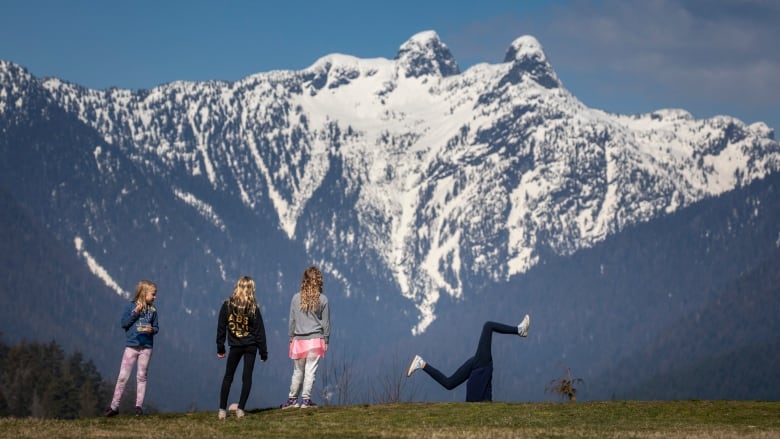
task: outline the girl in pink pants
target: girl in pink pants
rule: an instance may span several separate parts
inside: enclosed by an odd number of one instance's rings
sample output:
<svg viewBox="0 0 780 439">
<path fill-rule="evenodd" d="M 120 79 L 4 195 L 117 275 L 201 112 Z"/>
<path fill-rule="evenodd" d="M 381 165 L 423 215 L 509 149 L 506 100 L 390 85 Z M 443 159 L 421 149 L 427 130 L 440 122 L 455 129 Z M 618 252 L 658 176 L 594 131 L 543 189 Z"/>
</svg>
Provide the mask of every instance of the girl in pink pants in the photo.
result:
<svg viewBox="0 0 780 439">
<path fill-rule="evenodd" d="M 157 311 L 153 305 L 157 292 L 157 287 L 152 281 L 142 280 L 137 284 L 135 297 L 133 301 L 126 305 L 121 316 L 121 325 L 126 333 L 125 347 L 112 401 L 104 413 L 107 417 L 118 415 L 118 408 L 133 366 L 137 364 L 137 371 L 136 375 L 137 385 L 135 409 L 135 415 L 142 415 L 147 381 L 147 372 L 152 352 L 154 335 L 158 333 Z"/>
</svg>

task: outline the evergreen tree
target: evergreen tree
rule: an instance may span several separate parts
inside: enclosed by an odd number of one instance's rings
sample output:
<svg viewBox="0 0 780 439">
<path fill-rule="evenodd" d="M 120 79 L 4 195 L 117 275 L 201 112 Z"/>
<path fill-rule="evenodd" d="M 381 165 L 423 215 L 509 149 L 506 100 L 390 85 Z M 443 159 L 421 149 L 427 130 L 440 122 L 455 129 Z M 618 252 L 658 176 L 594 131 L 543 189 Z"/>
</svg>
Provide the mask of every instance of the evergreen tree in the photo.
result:
<svg viewBox="0 0 780 439">
<path fill-rule="evenodd" d="M 100 415 L 102 411 L 102 402 L 106 401 L 111 397 L 110 390 L 110 384 L 106 385 L 93 362 L 89 360 L 82 365 L 81 373 L 83 378 L 80 392 L 79 413 L 79 417 L 87 417 Z"/>
<path fill-rule="evenodd" d="M 6 400 L 4 394 L 4 392 L 0 391 L 0 417 L 5 417 L 10 416 L 9 408 Z M 1 364 L 0 367 L 2 367 Z"/>
<path fill-rule="evenodd" d="M 107 401 L 110 397 L 111 385 L 102 379 L 95 366 L 91 361 L 84 362 L 82 354 L 77 352 L 67 357 L 57 342 L 53 341 L 47 344 L 26 343 L 10 346 L 0 343 L 0 416 L 72 419 L 99 415 L 101 408 L 101 401 Z"/>
<path fill-rule="evenodd" d="M 37 418 L 44 418 L 46 413 L 42 399 L 38 394 L 33 394 L 29 407 L 28 411 L 32 417 Z"/>
<path fill-rule="evenodd" d="M 95 391 L 95 386 L 91 383 L 87 381 L 84 381 L 79 392 L 79 404 L 77 416 L 80 418 L 93 417 L 99 415 L 98 401 L 98 397 Z"/>
</svg>

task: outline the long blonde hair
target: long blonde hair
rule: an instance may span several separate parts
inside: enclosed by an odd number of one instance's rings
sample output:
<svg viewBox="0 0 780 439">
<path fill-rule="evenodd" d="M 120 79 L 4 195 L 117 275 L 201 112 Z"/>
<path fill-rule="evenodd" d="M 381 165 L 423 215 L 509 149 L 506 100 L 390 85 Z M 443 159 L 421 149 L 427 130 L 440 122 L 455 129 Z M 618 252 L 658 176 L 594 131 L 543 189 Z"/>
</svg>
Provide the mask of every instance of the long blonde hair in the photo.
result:
<svg viewBox="0 0 780 439">
<path fill-rule="evenodd" d="M 229 299 L 229 305 L 241 315 L 254 315 L 256 307 L 258 306 L 255 296 L 255 282 L 250 276 L 241 276 L 236 283 L 231 296 Z"/>
<path fill-rule="evenodd" d="M 135 297 L 132 302 L 142 306 L 144 308 L 152 307 L 146 300 L 146 296 L 147 292 L 157 292 L 157 287 L 155 283 L 149 280 L 142 280 L 137 283 L 135 290 Z"/>
<path fill-rule="evenodd" d="M 319 269 L 313 266 L 310 266 L 305 270 L 303 274 L 300 293 L 301 293 L 300 309 L 305 312 L 313 311 L 317 311 L 320 305 L 320 297 L 323 287 L 322 275 Z"/>
</svg>

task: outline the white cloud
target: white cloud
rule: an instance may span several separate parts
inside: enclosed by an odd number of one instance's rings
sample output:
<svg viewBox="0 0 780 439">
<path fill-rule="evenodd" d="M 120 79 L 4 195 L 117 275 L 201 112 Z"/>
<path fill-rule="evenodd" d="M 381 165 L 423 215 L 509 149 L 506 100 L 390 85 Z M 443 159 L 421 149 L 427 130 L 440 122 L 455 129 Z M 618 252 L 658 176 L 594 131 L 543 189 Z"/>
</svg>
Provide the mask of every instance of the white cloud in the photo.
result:
<svg viewBox="0 0 780 439">
<path fill-rule="evenodd" d="M 637 1 L 611 0 L 577 0 L 548 3 L 534 14 L 509 13 L 470 23 L 457 32 L 442 35 L 461 65 L 483 61 L 500 63 L 509 44 L 516 37 L 528 34 L 537 37 L 556 72 L 569 90 L 589 106 L 621 113 L 641 113 L 663 108 L 685 108 L 699 118 L 722 114 L 732 115 L 748 122 L 763 121 L 780 131 L 780 44 L 780 2 L 772 0 L 659 0 Z"/>
<path fill-rule="evenodd" d="M 610 0 L 603 2 L 584 1 L 572 3 L 572 7 L 560 10 L 558 17 L 551 24 L 552 46 L 563 55 L 557 57 L 557 67 L 585 72 L 605 71 L 636 83 L 649 83 L 669 95 L 682 94 L 701 100 L 712 100 L 724 103 L 736 99 L 762 106 L 775 105 L 780 99 L 780 47 L 775 42 L 780 40 L 780 5 L 776 2 L 735 0 L 714 2 L 671 0 L 640 1 L 630 2 Z"/>
</svg>

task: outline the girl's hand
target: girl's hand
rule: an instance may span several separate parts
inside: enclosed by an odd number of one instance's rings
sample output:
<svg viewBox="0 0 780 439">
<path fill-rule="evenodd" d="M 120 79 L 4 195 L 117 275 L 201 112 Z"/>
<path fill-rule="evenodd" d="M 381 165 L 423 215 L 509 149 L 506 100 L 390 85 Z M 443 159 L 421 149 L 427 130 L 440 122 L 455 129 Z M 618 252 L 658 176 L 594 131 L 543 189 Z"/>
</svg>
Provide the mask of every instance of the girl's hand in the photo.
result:
<svg viewBox="0 0 780 439">
<path fill-rule="evenodd" d="M 225 353 L 221 354 L 219 354 L 218 352 L 217 357 L 221 359 L 224 358 L 225 358 L 226 354 Z"/>
</svg>

